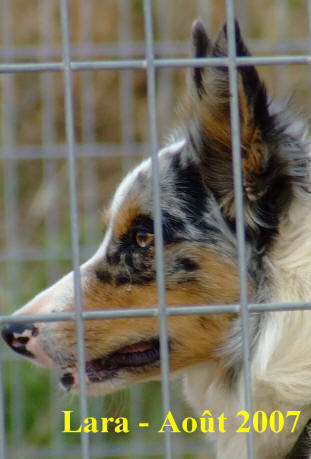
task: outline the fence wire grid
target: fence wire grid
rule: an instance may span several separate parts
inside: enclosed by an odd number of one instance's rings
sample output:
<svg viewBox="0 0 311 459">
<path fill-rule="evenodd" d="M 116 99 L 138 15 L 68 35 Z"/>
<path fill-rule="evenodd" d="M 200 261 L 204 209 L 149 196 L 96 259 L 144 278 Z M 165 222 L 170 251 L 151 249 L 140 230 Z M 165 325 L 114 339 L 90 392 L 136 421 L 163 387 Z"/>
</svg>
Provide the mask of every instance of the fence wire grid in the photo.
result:
<svg viewBox="0 0 311 459">
<path fill-rule="evenodd" d="M 76 321 L 80 394 L 79 399 L 69 399 L 57 390 L 57 375 L 36 369 L 16 358 L 0 343 L 0 458 L 67 457 L 214 457 L 201 435 L 175 438 L 168 432 L 160 439 L 143 432 L 133 432 L 125 440 L 112 436 L 80 434 L 69 440 L 61 433 L 61 410 L 77 410 L 77 422 L 93 414 L 105 415 L 118 413 L 138 419 L 151 413 L 150 403 L 163 406 L 153 416 L 163 419 L 171 408 L 177 413 L 190 412 L 175 395 L 180 391 L 178 384 L 170 391 L 166 316 L 178 315 L 240 313 L 242 323 L 244 376 L 244 410 L 252 411 L 249 359 L 248 312 L 268 310 L 311 309 L 311 303 L 283 304 L 252 304 L 248 301 L 242 194 L 237 72 L 240 65 L 261 65 L 276 92 L 282 95 L 296 82 L 308 82 L 297 91 L 304 103 L 311 76 L 308 65 L 311 61 L 311 0 L 263 0 L 268 11 L 259 13 L 257 2 L 250 0 L 216 2 L 211 0 L 183 1 L 127 0 L 96 2 L 89 0 L 31 1 L 34 18 L 28 29 L 37 28 L 31 39 L 22 33 L 16 38 L 16 9 L 21 11 L 19 26 L 22 30 L 23 6 L 20 0 L 1 0 L 0 89 L 2 102 L 0 152 L 2 189 L 0 199 L 3 226 L 0 231 L 1 249 L 0 324 L 24 322 L 24 318 L 9 315 L 21 304 L 69 270 L 74 270 L 75 313 L 27 315 L 28 322 Z M 165 135 L 178 99 L 178 89 L 185 86 L 178 70 L 199 66 L 227 66 L 230 81 L 232 142 L 240 283 L 240 304 L 190 306 L 166 308 L 161 222 L 158 163 L 159 138 Z M 159 308 L 84 312 L 82 303 L 79 264 L 92 253 L 101 239 L 97 227 L 102 194 L 110 195 L 119 178 L 149 152 L 152 159 L 158 302 Z M 84 319 L 116 319 L 126 317 L 159 317 L 161 365 L 161 392 L 156 383 L 150 383 L 146 390 L 140 385 L 118 396 L 93 401 L 88 399 L 83 375 L 85 366 Z M 188 57 L 191 21 L 202 16 L 212 36 L 226 18 L 228 25 L 228 57 L 215 59 L 209 58 L 197 60 Z M 255 57 L 236 58 L 234 17 L 239 19 L 246 40 Z M 273 31 L 262 37 L 258 30 L 248 40 L 248 33 L 268 21 L 266 14 L 274 16 Z M 97 36 L 99 15 L 114 40 Z M 251 432 L 247 437 L 248 458 L 255 458 Z M 107 90 L 116 97 L 112 106 L 104 101 Z M 181 5 L 189 5 L 190 11 L 182 12 Z M 70 233 L 62 234 L 62 227 L 70 228 Z M 269 77 L 267 67 L 276 71 Z M 99 187 L 99 181 L 105 181 L 105 188 Z M 175 28 L 177 40 L 170 31 Z M 113 134 L 113 122 L 118 126 Z"/>
</svg>

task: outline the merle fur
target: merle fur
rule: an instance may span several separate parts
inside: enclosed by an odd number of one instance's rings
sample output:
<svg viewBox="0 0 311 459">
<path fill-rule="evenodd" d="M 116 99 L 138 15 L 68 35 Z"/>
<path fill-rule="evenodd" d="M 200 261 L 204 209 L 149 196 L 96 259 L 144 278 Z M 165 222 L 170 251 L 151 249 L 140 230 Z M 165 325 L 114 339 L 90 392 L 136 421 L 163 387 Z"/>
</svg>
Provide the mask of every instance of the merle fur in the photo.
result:
<svg viewBox="0 0 311 459">
<path fill-rule="evenodd" d="M 290 113 L 287 106 L 277 110 L 268 99 L 266 89 L 254 67 L 246 66 L 238 69 L 251 117 L 259 130 L 262 144 L 262 168 L 259 174 L 251 176 L 254 189 L 257 194 L 257 200 L 247 202 L 247 195 L 244 196 L 244 201 L 253 217 L 254 225 L 245 227 L 247 246 L 251 252 L 247 269 L 257 283 L 257 291 L 262 293 L 254 301 L 265 301 L 265 293 L 268 289 L 262 261 L 267 250 L 277 236 L 280 219 L 297 194 L 305 195 L 308 184 L 308 166 L 307 145 L 304 140 L 304 127 Z M 220 202 L 225 189 L 232 190 L 233 184 L 232 163 L 224 165 L 218 155 L 219 147 L 211 136 L 206 136 L 206 131 L 199 121 L 191 123 L 189 136 L 190 142 L 201 162 L 206 184 L 211 190 L 217 201 Z M 229 389 L 234 385 L 242 369 L 242 348 L 240 319 L 233 322 L 225 342 L 219 353 L 226 356 L 227 382 Z M 309 421 L 286 459 L 303 458 L 309 457 L 311 450 L 311 421 Z M 251 314 L 249 321 L 250 351 L 252 355 L 257 344 L 263 322 L 269 319 L 269 313 Z M 227 25 L 221 31 L 211 51 L 212 56 L 218 57 L 227 55 Z M 237 22 L 235 28 L 236 50 L 238 56 L 251 56 L 244 42 Z M 202 98 L 203 70 L 200 69 L 200 79 L 195 74 L 193 79 L 199 98 Z M 218 72 L 221 78 L 228 77 L 228 70 L 223 67 L 204 71 Z M 234 222 L 226 216 L 225 221 L 229 228 L 234 231 Z M 204 42 L 201 34 L 197 35 Z M 198 50 L 203 48 L 198 44 Z M 231 109 L 228 103 L 227 110 Z"/>
<path fill-rule="evenodd" d="M 213 132 L 205 129 L 199 116 L 194 110 L 188 123 L 176 136 L 176 143 L 181 138 L 185 140 L 179 151 L 162 155 L 159 161 L 163 228 L 163 239 L 167 250 L 186 241 L 201 243 L 233 263 L 237 262 L 237 243 L 234 217 L 224 212 L 221 206 L 222 199 L 233 190 L 233 177 L 231 159 L 231 145 L 223 145 L 213 138 Z M 254 67 L 239 67 L 239 77 L 247 102 L 249 113 L 259 134 L 262 167 L 256 173 L 243 171 L 253 175 L 249 177 L 254 198 L 250 199 L 245 189 L 244 202 L 249 214 L 245 224 L 247 266 L 248 272 L 259 292 L 252 301 L 259 302 L 266 301 L 269 296 L 269 283 L 265 275 L 264 258 L 267 251 L 277 236 L 280 218 L 298 193 L 305 193 L 308 181 L 307 170 L 307 149 L 304 141 L 303 128 L 285 107 L 278 109 L 268 99 L 265 87 Z M 153 232 L 153 224 L 151 213 L 139 215 L 129 229 L 119 240 L 110 242 L 107 256 L 98 272 L 98 279 L 120 286 L 128 283 L 142 285 L 155 281 L 154 247 L 138 248 L 134 236 L 137 230 Z M 240 322 L 238 318 L 232 320 L 230 330 L 219 352 L 226 363 L 227 389 L 232 390 L 242 369 L 242 347 Z M 208 90 L 217 90 L 217 79 L 228 82 L 228 70 L 224 68 L 206 68 L 202 66 L 192 72 L 193 85 L 200 104 L 208 103 Z M 225 25 L 213 46 L 200 22 L 193 27 L 194 55 L 200 58 L 208 54 L 214 57 L 227 55 L 227 31 Z M 177 282 L 186 282 L 193 279 L 194 274 L 200 267 L 197 261 L 186 255 L 181 258 L 179 254 L 170 266 L 166 266 L 167 289 L 170 289 L 169 274 L 179 272 L 180 276 Z M 269 320 L 269 313 L 260 313 L 250 315 L 249 322 L 250 350 L 252 355 L 257 344 L 264 321 Z M 152 209 L 152 196 L 150 184 L 150 172 L 142 168 L 137 177 L 134 190 L 145 196 L 145 208 Z M 237 56 L 250 56 L 237 24 L 235 30 Z M 230 104 L 229 89 L 224 90 L 228 104 L 221 108 L 225 111 L 225 118 L 230 124 Z M 205 88 L 205 72 L 213 72 L 215 88 Z M 304 433 L 295 448 L 303 443 Z"/>
<path fill-rule="evenodd" d="M 287 106 L 282 113 L 271 113 L 266 89 L 254 66 L 239 67 L 239 73 L 242 79 L 243 89 L 247 97 L 249 108 L 255 124 L 260 130 L 263 154 L 262 162 L 263 170 L 258 174 L 252 177 L 255 189 L 260 197 L 253 202 L 248 202 L 251 212 L 258 223 L 255 228 L 246 227 L 247 237 L 256 247 L 258 251 L 263 251 L 276 236 L 280 217 L 293 196 L 293 186 L 299 185 L 303 188 L 306 184 L 307 161 L 306 157 L 305 146 L 300 139 L 301 135 L 300 131 L 297 138 L 287 132 L 289 127 L 293 120 L 286 114 Z M 189 137 L 194 148 L 201 160 L 206 183 L 219 201 L 226 190 L 233 190 L 233 175 L 231 161 L 224 165 L 223 158 L 219 158 L 214 138 L 206 135 L 204 127 L 195 121 L 190 127 Z M 211 50 L 211 56 L 220 57 L 227 55 L 227 25 L 225 24 Z M 236 55 L 241 57 L 251 56 L 249 51 L 243 40 L 238 23 L 235 22 Z M 200 33 L 194 28 L 196 39 L 192 40 L 198 45 L 194 55 L 201 54 L 205 42 L 210 40 L 207 36 L 203 38 L 203 29 L 199 27 Z M 228 80 L 228 70 L 223 67 L 204 71 L 222 72 Z M 200 83 L 194 76 L 194 83 L 198 92 L 202 93 L 201 84 L 203 80 L 202 74 Z M 228 120 L 230 120 L 230 106 L 228 102 Z M 204 69 L 199 69 L 202 73 Z M 260 196 L 263 189 L 264 193 Z"/>
</svg>

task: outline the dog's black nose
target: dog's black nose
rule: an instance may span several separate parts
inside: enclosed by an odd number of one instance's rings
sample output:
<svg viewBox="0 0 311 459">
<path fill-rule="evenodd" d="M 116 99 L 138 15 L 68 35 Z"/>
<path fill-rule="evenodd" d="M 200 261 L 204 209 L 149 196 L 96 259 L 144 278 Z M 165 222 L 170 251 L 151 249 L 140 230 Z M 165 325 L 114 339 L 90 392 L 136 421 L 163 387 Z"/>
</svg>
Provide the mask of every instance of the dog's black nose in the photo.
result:
<svg viewBox="0 0 311 459">
<path fill-rule="evenodd" d="M 34 325 L 30 324 L 25 324 L 15 323 L 17 324 L 12 324 L 5 326 L 2 330 L 2 337 L 7 344 L 16 352 L 20 354 L 25 357 L 34 358 L 33 354 L 28 350 L 26 346 L 31 337 L 37 336 L 38 330 Z"/>
</svg>

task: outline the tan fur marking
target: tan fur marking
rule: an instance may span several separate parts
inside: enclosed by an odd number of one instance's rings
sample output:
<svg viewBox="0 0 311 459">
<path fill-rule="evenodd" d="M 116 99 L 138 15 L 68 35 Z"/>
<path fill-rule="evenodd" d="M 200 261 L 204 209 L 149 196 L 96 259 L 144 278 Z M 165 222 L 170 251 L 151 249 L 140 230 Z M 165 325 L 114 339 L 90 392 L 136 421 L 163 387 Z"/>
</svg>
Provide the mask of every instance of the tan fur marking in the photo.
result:
<svg viewBox="0 0 311 459">
<path fill-rule="evenodd" d="M 242 163 L 244 175 L 244 184 L 245 188 L 251 188 L 253 184 L 253 174 L 260 174 L 263 169 L 263 151 L 264 147 L 261 136 L 260 129 L 256 126 L 253 114 L 250 110 L 249 106 L 242 82 L 241 76 L 239 79 L 239 93 L 240 113 L 241 123 Z"/>
<path fill-rule="evenodd" d="M 239 301 L 239 281 L 236 266 L 220 258 L 210 249 L 206 247 L 205 253 L 201 256 L 200 269 L 196 271 L 194 280 L 185 284 L 171 283 L 168 275 L 167 282 L 168 288 L 166 298 L 168 306 L 187 305 L 197 305 L 209 303 L 233 303 Z M 230 314 L 204 316 L 205 327 L 198 327 L 198 316 L 184 316 L 168 317 L 168 331 L 171 342 L 171 355 L 170 366 L 173 371 L 210 359 L 219 360 L 215 352 L 228 328 L 234 315 Z M 158 336 L 159 332 L 159 323 L 157 318 L 128 318 L 124 319 L 89 320 L 85 322 L 85 335 L 87 358 L 92 359 L 100 358 L 126 345 Z M 157 289 L 156 282 L 145 286 L 125 285 L 117 288 L 111 285 L 99 283 L 93 273 L 93 269 L 90 265 L 82 274 L 83 294 L 83 302 L 84 310 L 91 310 L 156 307 L 157 303 Z M 57 337 L 56 347 L 70 348 L 71 353 L 76 354 L 76 336 L 75 325 L 72 321 L 54 324 L 53 336 Z M 160 373 L 159 368 L 153 368 L 134 376 L 134 380 L 143 380 L 158 377 Z M 73 302 L 67 306 L 66 311 L 73 310 Z M 250 281 L 248 290 L 253 291 L 253 287 Z"/>
<path fill-rule="evenodd" d="M 253 117 L 250 111 L 249 104 L 245 93 L 241 76 L 239 75 L 238 81 L 239 99 L 240 118 L 241 132 L 241 140 L 243 145 L 247 148 L 252 142 L 255 127 Z"/>
<path fill-rule="evenodd" d="M 110 217 L 111 216 L 110 209 L 106 209 L 103 214 L 101 218 L 101 226 L 104 231 L 107 229 Z"/>
<path fill-rule="evenodd" d="M 222 154 L 224 154 L 227 158 L 230 157 L 231 143 L 231 130 L 230 121 L 228 124 L 228 118 L 230 113 L 229 96 L 227 82 L 214 80 L 214 78 L 209 79 L 212 81 L 206 81 L 207 95 L 204 97 L 203 102 L 197 103 L 196 111 L 199 115 L 205 130 L 212 140 L 216 142 L 216 149 L 219 145 Z M 213 91 L 209 91 L 207 87 L 213 87 Z"/>
<path fill-rule="evenodd" d="M 219 199 L 219 203 L 224 214 L 232 220 L 235 216 L 235 211 L 233 187 L 232 153 L 231 138 L 230 105 L 230 96 L 228 86 L 228 74 L 222 70 L 216 69 L 209 69 L 204 76 L 204 87 L 206 92 L 200 100 L 193 88 L 185 108 L 188 112 L 188 118 L 193 118 L 193 113 L 196 113 L 202 127 L 203 127 L 210 150 L 208 155 L 205 159 L 207 166 L 205 172 L 207 181 Z M 262 185 L 253 177 L 261 174 L 265 165 L 266 147 L 262 140 L 260 130 L 256 123 L 244 89 L 241 74 L 238 78 L 241 145 L 244 193 L 247 198 L 245 210 L 245 217 L 248 224 L 252 225 L 247 201 L 254 201 L 266 191 L 258 188 Z"/>
<path fill-rule="evenodd" d="M 113 231 L 114 237 L 117 239 L 126 233 L 130 228 L 134 220 L 140 213 L 139 209 L 134 202 L 126 202 L 124 206 L 120 209 L 114 220 Z"/>
</svg>

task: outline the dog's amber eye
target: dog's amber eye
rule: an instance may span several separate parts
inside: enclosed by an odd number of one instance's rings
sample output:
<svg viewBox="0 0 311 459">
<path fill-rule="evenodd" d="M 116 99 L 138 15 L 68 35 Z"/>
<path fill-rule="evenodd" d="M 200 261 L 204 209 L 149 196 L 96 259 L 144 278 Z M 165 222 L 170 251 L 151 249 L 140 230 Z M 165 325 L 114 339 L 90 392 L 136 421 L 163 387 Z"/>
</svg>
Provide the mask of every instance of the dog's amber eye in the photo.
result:
<svg viewBox="0 0 311 459">
<path fill-rule="evenodd" d="M 142 231 L 140 231 L 136 233 L 136 241 L 139 246 L 143 248 L 149 247 L 152 244 L 154 240 L 154 235 L 151 233 L 146 232 Z"/>
</svg>

